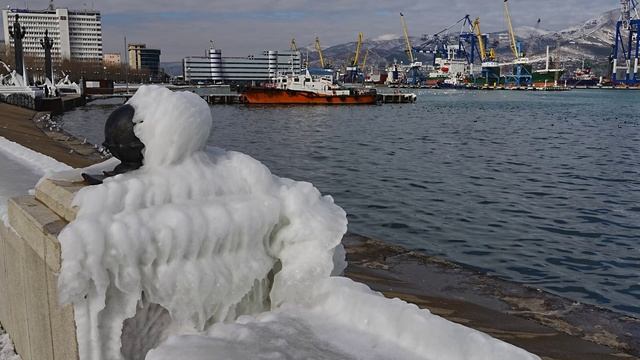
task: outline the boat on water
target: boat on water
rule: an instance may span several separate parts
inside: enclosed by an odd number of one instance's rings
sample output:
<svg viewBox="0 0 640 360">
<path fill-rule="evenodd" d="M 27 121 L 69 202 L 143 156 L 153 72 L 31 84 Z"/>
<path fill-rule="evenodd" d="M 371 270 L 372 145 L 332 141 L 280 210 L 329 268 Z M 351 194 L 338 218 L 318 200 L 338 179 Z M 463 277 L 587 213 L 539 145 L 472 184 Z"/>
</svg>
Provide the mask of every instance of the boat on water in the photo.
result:
<svg viewBox="0 0 640 360">
<path fill-rule="evenodd" d="M 601 79 L 592 73 L 592 69 L 586 65 L 583 59 L 582 67 L 575 70 L 572 75 L 567 81 L 567 86 L 574 87 L 595 87 L 601 85 Z"/>
<path fill-rule="evenodd" d="M 327 74 L 318 76 L 312 76 L 308 69 L 304 74 L 291 74 L 284 76 L 278 76 L 270 82 L 258 87 L 253 87 L 246 90 L 242 93 L 242 99 L 245 103 L 252 104 L 312 104 L 335 105 L 377 104 L 377 94 L 375 89 L 357 88 L 346 88 L 336 83 L 332 75 Z"/>
<path fill-rule="evenodd" d="M 448 88 L 464 88 L 468 85 L 472 72 L 471 64 L 461 55 L 464 53 L 460 45 L 447 45 L 444 49 L 446 52 L 446 57 L 439 53 L 435 55 L 432 69 L 428 74 L 426 81 L 427 87 Z"/>
</svg>

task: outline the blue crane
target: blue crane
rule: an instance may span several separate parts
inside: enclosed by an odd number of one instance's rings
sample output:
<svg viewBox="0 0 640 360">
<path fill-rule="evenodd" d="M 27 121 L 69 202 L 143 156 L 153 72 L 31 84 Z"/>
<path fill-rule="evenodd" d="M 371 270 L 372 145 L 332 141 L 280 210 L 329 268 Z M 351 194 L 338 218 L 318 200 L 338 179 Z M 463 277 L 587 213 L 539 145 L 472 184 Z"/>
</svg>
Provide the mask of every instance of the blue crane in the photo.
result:
<svg viewBox="0 0 640 360">
<path fill-rule="evenodd" d="M 638 16 L 638 0 L 621 0 L 622 10 L 621 16 L 619 20 L 616 24 L 616 33 L 612 53 L 610 58 L 612 67 L 611 80 L 614 85 L 622 84 L 629 86 L 637 86 L 640 82 L 639 74 L 640 36 L 640 16 Z"/>
</svg>

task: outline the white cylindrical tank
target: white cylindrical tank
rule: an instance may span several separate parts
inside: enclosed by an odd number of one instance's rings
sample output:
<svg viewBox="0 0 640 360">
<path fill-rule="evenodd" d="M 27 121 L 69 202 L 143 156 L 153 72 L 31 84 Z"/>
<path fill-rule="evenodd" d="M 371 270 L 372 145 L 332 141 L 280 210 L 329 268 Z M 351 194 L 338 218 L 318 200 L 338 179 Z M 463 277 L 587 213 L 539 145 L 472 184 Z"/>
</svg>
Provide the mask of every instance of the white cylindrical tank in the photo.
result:
<svg viewBox="0 0 640 360">
<path fill-rule="evenodd" d="M 208 56 L 210 61 L 211 67 L 211 77 L 213 81 L 224 81 L 223 70 L 221 50 L 219 49 L 210 48 L 208 51 Z"/>
<path fill-rule="evenodd" d="M 268 51 L 266 52 L 268 64 L 268 76 L 269 78 L 273 78 L 277 77 L 278 71 L 278 52 L 276 51 Z"/>
</svg>

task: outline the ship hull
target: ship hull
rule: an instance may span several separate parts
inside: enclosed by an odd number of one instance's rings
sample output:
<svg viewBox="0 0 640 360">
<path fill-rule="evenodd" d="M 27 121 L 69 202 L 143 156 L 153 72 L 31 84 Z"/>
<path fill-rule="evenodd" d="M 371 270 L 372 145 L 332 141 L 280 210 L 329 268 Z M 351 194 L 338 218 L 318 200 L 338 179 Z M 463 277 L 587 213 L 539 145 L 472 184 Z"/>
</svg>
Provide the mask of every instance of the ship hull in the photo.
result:
<svg viewBox="0 0 640 360">
<path fill-rule="evenodd" d="M 564 70 L 558 69 L 543 71 L 534 71 L 532 75 L 532 80 L 533 84 L 537 87 L 545 87 L 545 86 L 549 87 L 558 85 L 560 79 L 564 73 Z"/>
<path fill-rule="evenodd" d="M 245 103 L 252 104 L 306 104 L 311 105 L 315 104 L 322 105 L 359 105 L 376 104 L 377 100 L 377 96 L 375 93 L 371 94 L 332 95 L 322 95 L 307 91 L 299 91 L 265 88 L 255 88 L 246 90 L 242 95 L 242 98 Z"/>
</svg>

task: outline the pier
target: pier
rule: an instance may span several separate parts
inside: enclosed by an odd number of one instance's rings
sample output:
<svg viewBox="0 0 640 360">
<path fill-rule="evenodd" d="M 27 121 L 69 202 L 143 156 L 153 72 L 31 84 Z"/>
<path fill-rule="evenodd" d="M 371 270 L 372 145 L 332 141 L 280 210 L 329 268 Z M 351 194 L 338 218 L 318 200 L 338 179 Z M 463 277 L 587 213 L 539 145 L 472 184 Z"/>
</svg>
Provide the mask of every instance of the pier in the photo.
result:
<svg viewBox="0 0 640 360">
<path fill-rule="evenodd" d="M 207 103 L 211 105 L 218 104 L 237 104 L 242 102 L 242 98 L 240 94 L 234 93 L 227 94 L 216 94 L 200 95 Z"/>
<path fill-rule="evenodd" d="M 208 94 L 200 95 L 208 104 L 212 105 L 221 104 L 225 105 L 230 104 L 238 104 L 243 103 L 241 94 L 235 93 L 227 93 L 223 94 Z M 400 103 L 414 103 L 417 97 L 415 94 L 409 93 L 377 93 L 377 102 L 381 104 Z M 115 94 L 105 94 L 87 95 L 87 102 L 98 100 L 100 100 L 119 98 L 127 100 L 131 98 L 134 94 L 124 93 L 119 93 Z"/>
<path fill-rule="evenodd" d="M 414 103 L 418 97 L 412 93 L 377 93 L 377 99 L 378 103 L 384 104 L 391 103 Z"/>
</svg>

